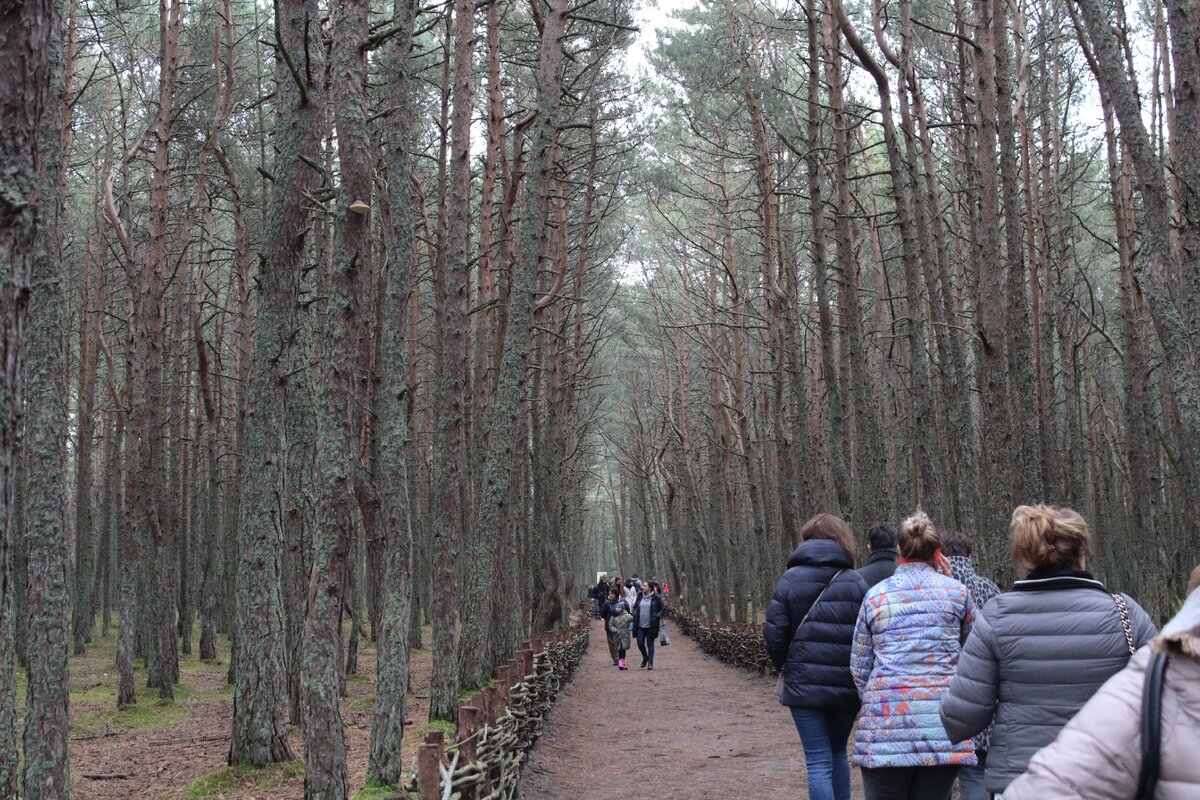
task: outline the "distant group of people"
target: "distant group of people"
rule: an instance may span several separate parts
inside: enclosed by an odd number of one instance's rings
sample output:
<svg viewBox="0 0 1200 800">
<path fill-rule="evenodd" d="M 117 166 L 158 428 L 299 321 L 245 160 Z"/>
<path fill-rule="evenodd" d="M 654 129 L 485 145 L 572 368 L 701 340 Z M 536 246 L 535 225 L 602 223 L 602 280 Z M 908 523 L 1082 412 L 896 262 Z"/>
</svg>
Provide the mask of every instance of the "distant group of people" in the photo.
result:
<svg viewBox="0 0 1200 800">
<path fill-rule="evenodd" d="M 1200 567 L 1193 575 L 1185 607 L 1160 635 L 1148 614 L 1128 595 L 1111 593 L 1087 568 L 1090 532 L 1082 516 L 1070 508 L 1019 506 L 1012 515 L 1010 530 L 1013 559 L 1028 575 L 1006 592 L 974 570 L 968 537 L 940 529 L 919 510 L 898 527 L 886 523 L 870 530 L 867 565 L 855 570 L 855 539 L 846 521 L 826 513 L 809 520 L 777 586 L 764 623 L 765 646 L 780 673 L 777 687 L 781 703 L 790 708 L 805 753 L 810 800 L 850 800 L 850 760 L 860 767 L 867 800 L 947 800 L 957 779 L 964 800 L 1038 800 L 1057 798 L 1130 800 L 1141 779 L 1142 686 L 1154 651 L 1174 653 L 1165 682 L 1160 780 L 1155 798 L 1200 798 L 1200 581 Z M 857 718 L 853 753 L 847 744 Z"/>
<path fill-rule="evenodd" d="M 604 621 L 607 643 L 613 666 L 627 671 L 627 653 L 635 641 L 642 658 L 640 668 L 654 670 L 655 644 L 658 640 L 664 646 L 670 644 L 663 618 L 665 607 L 663 596 L 669 592 L 669 586 L 655 577 L 643 582 L 636 574 L 627 580 L 617 575 L 611 580 L 603 573 L 591 593 L 594 600 L 596 617 Z"/>
</svg>

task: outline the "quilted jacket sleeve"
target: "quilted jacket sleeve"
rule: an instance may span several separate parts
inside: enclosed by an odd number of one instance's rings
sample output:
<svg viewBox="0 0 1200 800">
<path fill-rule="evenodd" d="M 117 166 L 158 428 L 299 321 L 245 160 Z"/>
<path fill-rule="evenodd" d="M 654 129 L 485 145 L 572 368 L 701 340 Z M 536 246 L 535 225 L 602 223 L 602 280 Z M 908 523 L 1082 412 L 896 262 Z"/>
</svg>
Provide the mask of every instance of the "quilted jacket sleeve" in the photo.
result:
<svg viewBox="0 0 1200 800">
<path fill-rule="evenodd" d="M 1127 668 L 1110 679 L 1063 729 L 1054 742 L 1038 752 L 1033 758 L 1026 773 L 1013 782 L 1004 792 L 1004 800 L 1127 800 L 1135 794 L 1140 768 L 1140 738 L 1141 692 L 1150 651 L 1145 650 L 1138 653 Z"/>
<path fill-rule="evenodd" d="M 851 673 L 860 697 L 861 697 L 874 667 L 875 659 L 873 636 L 869 622 L 870 611 L 870 603 L 864 602 L 860 607 L 857 619 L 852 643 L 851 662 Z"/>
<path fill-rule="evenodd" d="M 947 692 L 943 697 L 940 713 L 942 722 L 951 742 L 958 743 L 981 733 L 992 720 L 997 703 L 999 682 L 998 662 L 992 625 L 987 616 L 979 614 L 974 616 L 974 623 L 960 657 L 956 673 Z"/>
<path fill-rule="evenodd" d="M 771 658 L 776 670 L 781 670 L 786 660 L 793 629 L 789 614 L 788 590 L 790 582 L 785 574 L 778 583 L 767 612 L 763 630 L 765 648 Z"/>
<path fill-rule="evenodd" d="M 965 594 L 965 606 L 960 628 L 960 634 L 959 643 L 962 647 L 968 639 L 978 615 L 978 611 L 969 593 Z"/>
</svg>

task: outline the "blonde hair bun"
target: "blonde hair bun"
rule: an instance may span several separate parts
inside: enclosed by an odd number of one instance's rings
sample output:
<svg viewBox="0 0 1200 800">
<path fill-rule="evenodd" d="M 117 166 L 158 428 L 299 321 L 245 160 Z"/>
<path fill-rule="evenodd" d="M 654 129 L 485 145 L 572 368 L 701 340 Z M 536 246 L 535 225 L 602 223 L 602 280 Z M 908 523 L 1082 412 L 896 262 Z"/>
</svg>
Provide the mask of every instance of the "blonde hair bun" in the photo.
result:
<svg viewBox="0 0 1200 800">
<path fill-rule="evenodd" d="M 919 509 L 901 523 L 897 533 L 897 544 L 902 557 L 924 561 L 932 561 L 941 545 L 941 535 L 934 523 L 926 513 Z"/>
<path fill-rule="evenodd" d="M 1022 567 L 1031 571 L 1039 568 L 1068 569 L 1077 567 L 1088 553 L 1090 537 L 1086 520 L 1074 509 L 1040 504 L 1035 506 L 1018 506 L 1013 512 L 1010 525 L 1010 531 L 1014 560 Z"/>
</svg>

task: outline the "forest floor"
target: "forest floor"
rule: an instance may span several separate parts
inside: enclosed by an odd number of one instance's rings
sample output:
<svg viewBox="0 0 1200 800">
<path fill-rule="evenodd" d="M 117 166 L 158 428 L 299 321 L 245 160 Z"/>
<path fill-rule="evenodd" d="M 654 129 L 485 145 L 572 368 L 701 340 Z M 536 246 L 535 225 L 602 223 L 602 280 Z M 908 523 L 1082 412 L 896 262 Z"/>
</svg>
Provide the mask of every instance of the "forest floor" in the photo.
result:
<svg viewBox="0 0 1200 800">
<path fill-rule="evenodd" d="M 137 667 L 138 705 L 121 711 L 116 710 L 115 633 L 108 637 L 95 639 L 84 656 L 72 656 L 70 663 L 71 715 L 70 756 L 73 796 L 90 800 L 176 800 L 202 798 L 217 800 L 295 800 L 303 797 L 303 743 L 299 728 L 291 727 L 290 742 L 295 761 L 262 770 L 227 766 L 233 689 L 226 683 L 228 640 L 221 636 L 218 661 L 202 662 L 194 655 L 181 657 L 181 679 L 174 702 L 159 702 L 156 690 L 146 690 L 144 669 Z M 358 674 L 347 680 L 348 697 L 342 701 L 352 794 L 361 800 L 385 794 L 363 789 L 369 752 L 370 719 L 374 701 L 375 646 L 367 640 L 360 643 Z M 405 736 L 404 757 L 410 763 L 425 733 L 432 659 L 429 649 L 416 649 L 412 655 L 412 689 L 405 709 L 412 733 Z M 23 699 L 23 685 L 17 697 Z"/>
<path fill-rule="evenodd" d="M 532 800 L 607 800 L 615 796 L 725 800 L 773 800 L 806 796 L 804 762 L 799 738 L 791 718 L 774 694 L 774 679 L 725 665 L 700 651 L 696 643 L 670 626 L 671 646 L 657 648 L 654 671 L 639 670 L 640 656 L 635 647 L 629 658 L 629 671 L 621 672 L 611 664 L 601 623 L 595 622 L 591 634 L 591 643 L 573 679 L 560 693 L 524 771 L 520 785 L 522 797 Z M 853 798 L 863 798 L 858 769 L 852 769 Z"/>
</svg>

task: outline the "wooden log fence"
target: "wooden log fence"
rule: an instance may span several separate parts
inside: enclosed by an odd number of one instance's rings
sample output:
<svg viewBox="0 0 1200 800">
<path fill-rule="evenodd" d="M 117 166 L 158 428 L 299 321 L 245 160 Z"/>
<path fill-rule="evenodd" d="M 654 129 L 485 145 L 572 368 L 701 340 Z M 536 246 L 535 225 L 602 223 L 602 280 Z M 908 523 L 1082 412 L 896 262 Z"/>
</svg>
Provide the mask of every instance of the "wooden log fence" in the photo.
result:
<svg viewBox="0 0 1200 800">
<path fill-rule="evenodd" d="M 682 632 L 695 640 L 703 651 L 725 663 L 744 668 L 757 670 L 762 674 L 775 671 L 770 657 L 765 650 L 761 625 L 714 622 L 693 611 L 678 607 L 673 607 L 667 612 Z"/>
<path fill-rule="evenodd" d="M 511 800 L 517 797 L 518 780 L 525 757 L 540 736 L 543 723 L 559 690 L 571 678 L 588 645 L 591 614 L 591 600 L 570 627 L 527 640 L 510 661 L 499 669 L 495 685 L 485 688 L 479 695 L 459 702 L 456 734 L 448 745 L 441 731 L 429 731 L 420 747 L 411 789 L 420 800 Z"/>
</svg>

